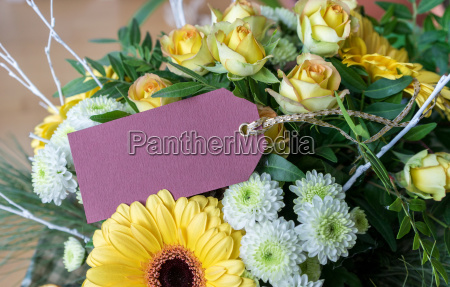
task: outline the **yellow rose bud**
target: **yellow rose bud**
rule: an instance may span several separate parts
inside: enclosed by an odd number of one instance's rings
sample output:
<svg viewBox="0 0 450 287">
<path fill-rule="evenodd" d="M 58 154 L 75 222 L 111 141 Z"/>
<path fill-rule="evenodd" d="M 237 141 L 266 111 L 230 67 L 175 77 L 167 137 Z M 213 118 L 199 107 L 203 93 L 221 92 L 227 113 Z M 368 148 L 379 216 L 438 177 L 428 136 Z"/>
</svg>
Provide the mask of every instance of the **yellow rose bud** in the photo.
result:
<svg viewBox="0 0 450 287">
<path fill-rule="evenodd" d="M 348 6 L 350 10 L 354 10 L 358 5 L 358 4 L 357 0 L 340 0 L 340 1 Z"/>
<path fill-rule="evenodd" d="M 265 49 L 254 36 L 248 23 L 246 23 L 241 20 L 237 20 L 233 23 L 221 22 L 214 24 L 212 33 L 207 37 L 208 45 L 215 60 L 219 61 L 230 73 L 240 76 L 249 76 L 257 73 L 264 65 L 270 56 L 266 57 Z"/>
<path fill-rule="evenodd" d="M 409 159 L 406 163 L 403 171 L 397 174 L 396 177 L 401 185 L 408 191 L 423 198 L 428 199 L 432 198 L 437 201 L 441 201 L 450 190 L 450 154 L 441 152 L 433 154 L 429 154 L 427 150 L 423 150 Z"/>
<path fill-rule="evenodd" d="M 128 96 L 131 101 L 135 103 L 137 107 L 140 112 L 148 110 L 162 106 L 179 100 L 181 98 L 152 98 L 151 96 L 158 91 L 167 87 L 171 85 L 170 82 L 154 74 L 145 74 L 137 79 L 130 87 L 128 92 Z"/>
<path fill-rule="evenodd" d="M 210 7 L 212 13 L 213 23 L 225 21 L 232 23 L 237 19 L 243 19 L 252 16 L 260 14 L 259 10 L 259 6 L 254 3 L 243 0 L 238 0 L 233 3 L 222 13 L 218 10 Z"/>
<path fill-rule="evenodd" d="M 275 99 L 278 102 L 284 113 L 289 114 L 313 112 L 327 109 L 331 109 L 335 107 L 337 103 L 334 93 L 338 90 L 341 80 L 339 73 L 331 63 L 327 62 L 317 55 L 307 53 L 298 56 L 297 61 L 298 65 L 286 76 L 280 69 L 278 75 L 283 78 L 278 93 L 270 89 L 266 89 Z M 349 93 L 347 89 L 341 92 L 338 96 L 342 97 Z"/>
<path fill-rule="evenodd" d="M 264 134 L 268 142 L 267 144 L 266 150 L 270 150 L 272 152 L 280 155 L 286 158 L 289 154 L 289 137 L 287 132 L 285 136 L 286 130 L 283 123 L 280 123 L 273 126 L 268 130 Z M 271 108 L 260 105 L 257 105 L 259 115 L 262 119 L 263 117 L 270 118 L 274 118 L 279 115 Z"/>
<path fill-rule="evenodd" d="M 312 53 L 326 57 L 331 57 L 337 54 L 340 47 L 344 40 L 348 38 L 351 32 L 352 28 L 357 28 L 351 26 L 357 22 L 351 19 L 349 7 L 344 3 L 339 1 L 323 0 L 300 0 L 296 5 L 294 9 L 299 16 L 298 21 L 297 32 L 300 39 L 303 43 L 303 51 Z"/>
<path fill-rule="evenodd" d="M 176 63 L 191 70 L 192 70 L 201 75 L 205 75 L 208 71 L 202 67 L 209 64 L 214 63 L 214 59 L 208 49 L 204 35 L 198 29 L 191 25 L 185 25 L 182 29 L 174 30 L 168 35 L 164 35 L 161 40 L 161 47 L 164 54 L 170 57 Z M 173 67 L 169 65 L 168 67 L 175 73 L 180 74 L 178 70 L 174 71 Z"/>
</svg>

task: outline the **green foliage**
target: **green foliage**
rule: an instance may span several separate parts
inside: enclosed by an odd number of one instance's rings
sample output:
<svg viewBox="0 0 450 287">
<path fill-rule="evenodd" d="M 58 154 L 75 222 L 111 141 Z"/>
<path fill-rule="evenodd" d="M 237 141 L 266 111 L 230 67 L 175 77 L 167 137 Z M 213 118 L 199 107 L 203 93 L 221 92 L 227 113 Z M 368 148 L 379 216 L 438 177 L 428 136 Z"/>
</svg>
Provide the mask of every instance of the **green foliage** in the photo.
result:
<svg viewBox="0 0 450 287">
<path fill-rule="evenodd" d="M 278 155 L 274 154 L 270 154 L 263 157 L 260 162 L 256 169 L 257 172 L 261 173 L 265 172 L 271 175 L 271 179 L 284 182 L 294 182 L 301 179 L 305 177 L 305 175 L 300 169 L 290 162 L 282 157 Z"/>
<path fill-rule="evenodd" d="M 91 120 L 96 122 L 103 123 L 109 122 L 117 119 L 125 117 L 130 115 L 129 113 L 117 110 L 109 112 L 103 114 L 91 116 L 90 118 Z"/>
</svg>

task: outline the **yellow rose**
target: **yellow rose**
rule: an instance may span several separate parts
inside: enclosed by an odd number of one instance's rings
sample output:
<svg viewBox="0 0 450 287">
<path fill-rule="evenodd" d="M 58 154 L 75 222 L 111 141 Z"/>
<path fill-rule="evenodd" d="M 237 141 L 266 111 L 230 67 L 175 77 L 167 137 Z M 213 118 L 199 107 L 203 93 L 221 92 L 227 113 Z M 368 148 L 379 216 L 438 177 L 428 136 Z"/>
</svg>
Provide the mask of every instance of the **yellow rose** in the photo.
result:
<svg viewBox="0 0 450 287">
<path fill-rule="evenodd" d="M 313 112 L 327 109 L 331 109 L 335 107 L 337 103 L 334 93 L 338 90 L 341 80 L 339 73 L 331 63 L 325 61 L 319 56 L 307 53 L 298 56 L 297 61 L 298 65 L 286 76 L 280 69 L 278 75 L 283 78 L 278 93 L 270 89 L 266 89 L 275 99 L 282 109 L 284 113 L 289 114 Z M 347 89 L 338 94 L 342 97 L 349 93 Z"/>
<path fill-rule="evenodd" d="M 237 19 L 243 19 L 251 16 L 260 15 L 259 6 L 251 2 L 244 0 L 238 0 L 233 3 L 229 5 L 223 13 L 216 9 L 210 8 L 212 13 L 212 17 L 213 23 L 225 21 L 232 23 Z"/>
<path fill-rule="evenodd" d="M 352 28 L 356 28 L 357 24 L 356 20 L 351 19 L 349 7 L 344 3 L 339 1 L 321 0 L 300 0 L 296 5 L 294 9 L 299 16 L 298 19 L 297 32 L 300 39 L 303 43 L 303 52 L 309 52 L 326 57 L 331 57 L 337 54 L 341 44 L 350 35 Z"/>
<path fill-rule="evenodd" d="M 267 56 L 264 48 L 254 36 L 251 30 L 250 24 L 244 22 L 238 19 L 234 23 L 222 22 L 214 24 L 213 30 L 207 39 L 209 48 L 215 60 L 219 61 L 224 66 L 226 70 L 235 75 L 241 76 L 243 77 L 253 75 L 260 71 L 264 65 L 271 56 Z"/>
<path fill-rule="evenodd" d="M 174 30 L 168 35 L 164 35 L 161 40 L 161 46 L 163 53 L 171 58 L 176 63 L 191 70 L 192 70 L 201 75 L 205 75 L 208 71 L 202 67 L 209 64 L 214 63 L 214 59 L 209 51 L 206 43 L 206 39 L 202 33 L 192 25 L 185 25 L 182 29 Z M 169 65 L 169 69 L 178 74 L 181 74 L 177 69 L 175 72 L 173 67 Z"/>
<path fill-rule="evenodd" d="M 130 87 L 128 93 L 129 99 L 136 104 L 137 107 L 140 112 L 148 110 L 162 106 L 179 100 L 181 98 L 152 98 L 151 96 L 156 92 L 171 85 L 169 81 L 158 76 L 154 74 L 145 74 L 137 79 Z"/>
<path fill-rule="evenodd" d="M 344 3 L 348 6 L 350 10 L 354 10 L 358 5 L 358 4 L 357 0 L 339 0 Z"/>
<path fill-rule="evenodd" d="M 427 150 L 423 150 L 409 159 L 406 163 L 403 171 L 397 174 L 397 178 L 399 182 L 406 190 L 423 198 L 428 199 L 432 198 L 437 201 L 441 201 L 450 190 L 450 154 L 446 153 L 442 153 L 429 154 Z"/>
<path fill-rule="evenodd" d="M 288 133 L 286 137 L 285 136 L 286 130 L 283 123 L 280 123 L 273 126 L 268 130 L 264 134 L 268 142 L 266 149 L 271 151 L 271 153 L 276 153 L 286 158 L 289 154 L 289 138 Z M 258 111 L 260 117 L 274 118 L 278 115 L 272 108 L 263 106 L 261 105 L 257 105 Z"/>
</svg>

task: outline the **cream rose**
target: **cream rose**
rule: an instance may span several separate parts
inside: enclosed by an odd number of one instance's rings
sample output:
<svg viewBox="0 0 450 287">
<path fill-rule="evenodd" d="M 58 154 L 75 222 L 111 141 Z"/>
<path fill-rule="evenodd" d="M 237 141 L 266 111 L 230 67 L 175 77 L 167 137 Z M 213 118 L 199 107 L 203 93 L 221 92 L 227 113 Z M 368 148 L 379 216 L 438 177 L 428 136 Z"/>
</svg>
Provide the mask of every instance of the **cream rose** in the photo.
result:
<svg viewBox="0 0 450 287">
<path fill-rule="evenodd" d="M 263 134 L 268 142 L 268 144 L 265 151 L 270 150 L 271 153 L 275 153 L 287 158 L 289 154 L 289 133 L 285 133 L 286 129 L 283 123 L 281 123 L 273 126 Z M 263 117 L 267 118 L 274 118 L 278 115 L 272 108 L 265 106 L 257 105 L 259 115 L 262 119 Z"/>
<path fill-rule="evenodd" d="M 353 20 L 350 15 L 350 9 L 344 2 L 327 0 L 299 0 L 294 9 L 299 16 L 298 21 L 297 32 L 300 39 L 303 43 L 303 52 L 310 52 L 325 57 L 331 57 L 337 54 L 340 47 L 344 40 L 348 38 L 352 30 L 357 28 L 356 20 Z"/>
<path fill-rule="evenodd" d="M 205 35 L 192 25 L 185 25 L 183 28 L 171 31 L 169 35 L 164 35 L 161 39 L 161 46 L 163 53 L 171 58 L 173 62 L 194 71 L 201 75 L 205 75 L 208 71 L 202 67 L 215 62 L 207 46 Z M 174 67 L 169 65 L 169 69 L 178 74 L 180 74 L 179 70 L 174 71 Z"/>
<path fill-rule="evenodd" d="M 171 85 L 169 81 L 162 78 L 154 74 L 145 74 L 137 79 L 130 87 L 128 92 L 128 96 L 131 101 L 135 103 L 137 107 L 140 112 L 148 110 L 155 108 L 180 100 L 180 98 L 153 98 L 151 97 L 154 93 Z"/>
<path fill-rule="evenodd" d="M 402 172 L 398 173 L 396 177 L 401 185 L 408 191 L 421 197 L 427 199 L 433 198 L 434 200 L 439 201 L 446 196 L 446 192 L 450 192 L 450 154 L 441 152 L 442 153 L 429 154 L 427 150 L 423 150 L 409 159 L 406 163 Z"/>
<path fill-rule="evenodd" d="M 305 113 L 334 108 L 337 103 L 334 93 L 338 90 L 341 80 L 339 73 L 331 63 L 325 61 L 319 56 L 307 53 L 298 56 L 297 61 L 298 65 L 286 76 L 280 69 L 278 73 L 282 80 L 278 93 L 270 89 L 266 89 L 275 99 L 278 102 L 284 113 L 290 114 L 299 113 Z M 341 91 L 339 96 L 342 97 L 348 94 L 348 90 Z"/>
</svg>

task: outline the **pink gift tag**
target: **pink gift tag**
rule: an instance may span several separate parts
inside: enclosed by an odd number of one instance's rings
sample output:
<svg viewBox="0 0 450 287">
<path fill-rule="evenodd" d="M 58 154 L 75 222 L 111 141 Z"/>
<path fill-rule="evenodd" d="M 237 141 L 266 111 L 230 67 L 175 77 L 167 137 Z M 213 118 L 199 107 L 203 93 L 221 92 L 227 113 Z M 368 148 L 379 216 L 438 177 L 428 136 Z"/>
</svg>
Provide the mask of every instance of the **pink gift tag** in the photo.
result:
<svg viewBox="0 0 450 287">
<path fill-rule="evenodd" d="M 130 204 L 135 201 L 145 202 L 148 196 L 162 189 L 169 189 L 175 198 L 191 196 L 248 180 L 255 168 L 264 150 L 264 141 L 262 136 L 243 137 L 238 131 L 240 125 L 245 122 L 249 123 L 259 118 L 256 105 L 246 100 L 235 97 L 229 90 L 221 89 L 144 112 L 69 134 L 69 139 L 88 224 L 111 217 L 120 203 Z"/>
</svg>

